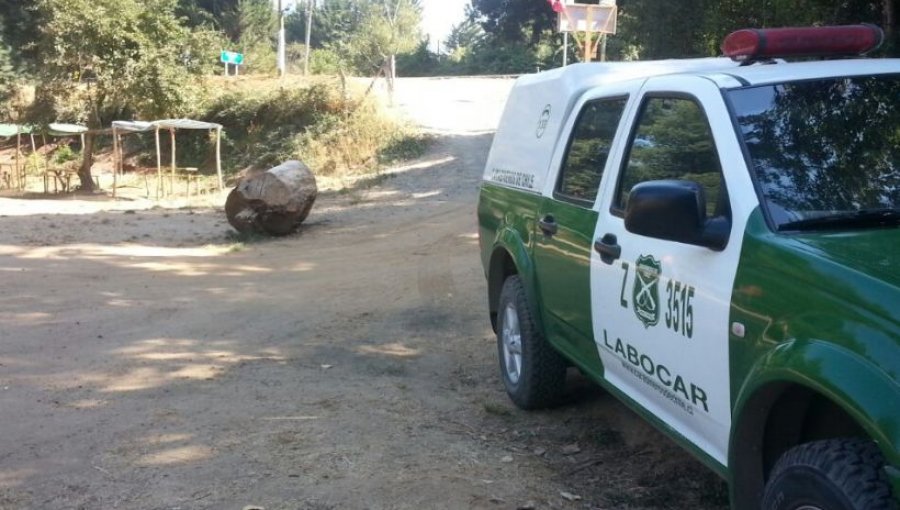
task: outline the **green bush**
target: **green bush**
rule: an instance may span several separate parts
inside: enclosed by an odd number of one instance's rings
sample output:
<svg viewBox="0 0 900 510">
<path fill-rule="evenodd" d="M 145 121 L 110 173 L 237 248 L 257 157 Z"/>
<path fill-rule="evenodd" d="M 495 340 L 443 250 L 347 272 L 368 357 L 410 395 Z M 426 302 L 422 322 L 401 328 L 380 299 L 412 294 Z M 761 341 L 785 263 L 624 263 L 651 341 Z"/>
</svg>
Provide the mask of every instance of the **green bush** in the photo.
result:
<svg viewBox="0 0 900 510">
<path fill-rule="evenodd" d="M 329 48 L 315 49 L 310 53 L 310 71 L 312 74 L 325 75 L 338 75 L 341 69 L 347 69 L 347 64 L 340 55 L 339 53 Z"/>
<path fill-rule="evenodd" d="M 80 161 L 82 156 L 80 151 L 73 151 L 69 145 L 62 145 L 53 153 L 52 160 L 56 165 L 64 165 L 71 162 Z"/>
<path fill-rule="evenodd" d="M 320 175 L 367 172 L 377 168 L 380 163 L 415 154 L 416 136 L 384 114 L 374 100 L 344 99 L 339 83 L 328 82 L 294 89 L 279 89 L 268 93 L 246 90 L 231 93 L 215 98 L 197 118 L 223 125 L 222 152 L 226 172 L 249 168 L 268 168 L 289 159 L 301 159 Z M 213 146 L 205 133 L 179 133 L 179 160 L 181 164 L 210 169 L 214 160 Z"/>
</svg>

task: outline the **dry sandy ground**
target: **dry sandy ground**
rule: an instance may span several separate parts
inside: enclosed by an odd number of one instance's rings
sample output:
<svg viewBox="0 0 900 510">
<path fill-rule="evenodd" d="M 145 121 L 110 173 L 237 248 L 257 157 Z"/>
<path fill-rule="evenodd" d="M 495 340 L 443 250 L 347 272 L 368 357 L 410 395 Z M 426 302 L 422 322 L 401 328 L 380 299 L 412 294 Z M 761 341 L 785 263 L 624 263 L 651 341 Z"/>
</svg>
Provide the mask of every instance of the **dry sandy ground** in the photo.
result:
<svg viewBox="0 0 900 510">
<path fill-rule="evenodd" d="M 478 255 L 474 209 L 481 170 L 510 81 L 494 79 L 402 80 L 397 104 L 437 137 L 427 155 L 375 184 L 340 194 L 323 194 L 300 234 L 276 241 L 236 242 L 219 208 L 151 208 L 148 202 L 0 199 L 0 509 L 264 509 L 579 508 L 723 508 L 723 483 L 611 398 L 572 373 L 572 400 L 560 409 L 530 414 L 513 408 L 497 376 L 495 343 L 485 312 L 485 285 Z"/>
</svg>

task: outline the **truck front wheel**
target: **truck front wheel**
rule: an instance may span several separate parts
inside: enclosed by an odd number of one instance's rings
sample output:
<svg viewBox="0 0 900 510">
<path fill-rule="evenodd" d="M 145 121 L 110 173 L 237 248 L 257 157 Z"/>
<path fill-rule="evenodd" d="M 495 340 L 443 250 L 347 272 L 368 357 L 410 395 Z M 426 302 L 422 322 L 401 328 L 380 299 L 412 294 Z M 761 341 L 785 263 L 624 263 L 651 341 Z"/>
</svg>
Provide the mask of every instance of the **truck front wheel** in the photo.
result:
<svg viewBox="0 0 900 510">
<path fill-rule="evenodd" d="M 533 318 L 533 310 L 528 301 L 523 284 L 518 276 L 512 275 L 505 281 L 500 295 L 497 334 L 499 361 L 504 385 L 512 401 L 521 409 L 533 409 L 553 406 L 558 403 L 565 388 L 566 362 L 556 350 L 549 345 L 537 328 Z"/>
<path fill-rule="evenodd" d="M 891 489 L 883 470 L 884 460 L 876 445 L 871 441 L 860 439 L 830 439 L 803 444 L 789 450 L 778 460 L 766 485 L 762 508 L 766 510 L 896 510 L 897 506 L 891 496 Z"/>
</svg>

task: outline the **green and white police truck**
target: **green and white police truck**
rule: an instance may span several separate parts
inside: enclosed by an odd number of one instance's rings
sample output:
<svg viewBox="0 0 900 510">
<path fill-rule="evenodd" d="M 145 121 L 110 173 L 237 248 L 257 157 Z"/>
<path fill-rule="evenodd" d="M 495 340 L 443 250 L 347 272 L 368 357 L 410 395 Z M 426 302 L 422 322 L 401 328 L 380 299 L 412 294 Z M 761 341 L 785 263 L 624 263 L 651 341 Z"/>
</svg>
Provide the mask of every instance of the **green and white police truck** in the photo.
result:
<svg viewBox="0 0 900 510">
<path fill-rule="evenodd" d="M 563 392 L 567 366 L 574 365 L 728 480 L 733 509 L 796 510 L 897 509 L 900 492 L 900 70 L 900 59 L 820 58 L 829 55 L 861 54 L 880 43 L 880 29 L 864 26 L 738 31 L 727 38 L 722 48 L 728 58 L 577 65 L 519 78 L 511 92 L 487 161 L 478 207 L 481 254 L 488 283 L 489 313 L 497 336 L 501 376 L 511 400 L 525 409 L 553 405 Z M 820 57 L 790 64 L 782 59 L 797 55 Z"/>
</svg>

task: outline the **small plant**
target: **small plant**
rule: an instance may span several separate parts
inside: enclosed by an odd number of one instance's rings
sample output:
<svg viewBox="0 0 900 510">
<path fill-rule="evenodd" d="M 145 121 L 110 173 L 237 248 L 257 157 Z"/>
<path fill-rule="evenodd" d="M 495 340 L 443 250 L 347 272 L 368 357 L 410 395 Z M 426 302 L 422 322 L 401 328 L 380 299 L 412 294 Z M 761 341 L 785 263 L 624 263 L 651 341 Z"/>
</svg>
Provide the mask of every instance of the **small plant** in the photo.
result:
<svg viewBox="0 0 900 510">
<path fill-rule="evenodd" d="M 28 155 L 25 162 L 25 169 L 27 174 L 32 175 L 37 175 L 41 174 L 44 170 L 46 166 L 45 160 L 39 153 L 33 153 Z"/>
<path fill-rule="evenodd" d="M 82 158 L 81 152 L 73 150 L 67 145 L 62 145 L 53 153 L 52 160 L 51 169 L 57 170 L 61 169 L 68 170 L 74 170 L 79 164 Z"/>
<path fill-rule="evenodd" d="M 487 414 L 491 414 L 496 416 L 507 417 L 511 416 L 512 413 L 509 408 L 502 405 L 497 404 L 493 402 L 483 402 L 483 409 Z"/>
<path fill-rule="evenodd" d="M 254 232 L 247 233 L 232 231 L 228 231 L 225 235 L 226 239 L 232 243 L 229 247 L 228 252 L 234 252 L 244 250 L 248 244 L 256 244 L 271 240 L 271 238 Z"/>
<path fill-rule="evenodd" d="M 223 157 L 231 168 L 268 168 L 289 159 L 301 159 L 319 175 L 343 175 L 376 173 L 381 165 L 421 155 L 425 150 L 427 138 L 396 122 L 382 111 L 373 99 L 358 97 L 343 91 L 342 86 L 333 80 L 313 83 L 296 88 L 285 88 L 264 92 L 254 89 L 238 89 L 212 100 L 198 116 L 205 120 L 222 124 L 224 128 L 222 141 Z M 179 157 L 195 166 L 202 166 L 210 158 L 208 140 L 193 140 L 186 136 L 179 144 Z"/>
<path fill-rule="evenodd" d="M 432 141 L 432 137 L 426 134 L 403 130 L 397 134 L 384 148 L 379 155 L 379 161 L 384 164 L 389 164 L 399 161 L 415 159 L 424 155 Z"/>
</svg>

